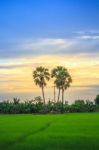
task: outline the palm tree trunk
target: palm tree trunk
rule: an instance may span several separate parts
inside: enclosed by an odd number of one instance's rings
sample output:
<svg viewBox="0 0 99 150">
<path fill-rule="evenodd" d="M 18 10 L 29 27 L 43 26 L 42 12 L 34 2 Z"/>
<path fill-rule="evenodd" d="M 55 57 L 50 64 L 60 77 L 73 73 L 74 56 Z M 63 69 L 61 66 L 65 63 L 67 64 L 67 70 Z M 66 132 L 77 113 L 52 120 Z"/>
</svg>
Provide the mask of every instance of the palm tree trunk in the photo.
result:
<svg viewBox="0 0 99 150">
<path fill-rule="evenodd" d="M 62 89 L 62 114 L 64 111 L 64 107 L 63 109 L 64 101 L 64 89 Z"/>
<path fill-rule="evenodd" d="M 60 87 L 58 93 L 58 98 L 57 102 L 59 102 L 60 94 Z"/>
<path fill-rule="evenodd" d="M 42 85 L 42 89 L 43 101 L 45 105 L 45 98 L 44 91 L 44 87 Z"/>
<path fill-rule="evenodd" d="M 54 104 L 56 101 L 56 96 L 55 85 L 54 88 Z"/>
</svg>

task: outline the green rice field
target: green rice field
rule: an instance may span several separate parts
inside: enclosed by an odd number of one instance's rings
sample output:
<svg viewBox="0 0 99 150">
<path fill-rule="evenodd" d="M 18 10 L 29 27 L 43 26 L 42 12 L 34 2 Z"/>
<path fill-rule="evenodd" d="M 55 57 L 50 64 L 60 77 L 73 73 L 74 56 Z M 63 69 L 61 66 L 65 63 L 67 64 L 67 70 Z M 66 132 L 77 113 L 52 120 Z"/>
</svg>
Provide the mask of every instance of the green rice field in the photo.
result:
<svg viewBox="0 0 99 150">
<path fill-rule="evenodd" d="M 31 115 L 0 115 L 0 150 L 99 150 L 99 113 L 66 113 L 68 114 L 60 115 Z"/>
</svg>

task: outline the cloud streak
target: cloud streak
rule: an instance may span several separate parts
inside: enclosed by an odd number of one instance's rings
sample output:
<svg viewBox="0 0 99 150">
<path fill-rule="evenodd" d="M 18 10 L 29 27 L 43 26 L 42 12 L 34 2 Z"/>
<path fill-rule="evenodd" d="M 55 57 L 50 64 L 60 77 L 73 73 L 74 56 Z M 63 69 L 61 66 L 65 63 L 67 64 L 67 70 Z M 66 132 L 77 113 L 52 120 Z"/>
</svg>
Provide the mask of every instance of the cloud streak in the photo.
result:
<svg viewBox="0 0 99 150">
<path fill-rule="evenodd" d="M 36 56 L 45 55 L 55 55 L 66 54 L 64 55 L 79 54 L 84 53 L 88 54 L 99 53 L 99 35 L 87 34 L 78 34 L 78 36 L 75 36 L 70 38 L 60 39 L 51 38 L 33 39 L 28 39 L 12 42 L 7 42 L 6 44 L 2 43 L 1 42 L 0 51 L 0 58 L 17 58 L 28 57 L 32 56 L 32 57 Z"/>
</svg>

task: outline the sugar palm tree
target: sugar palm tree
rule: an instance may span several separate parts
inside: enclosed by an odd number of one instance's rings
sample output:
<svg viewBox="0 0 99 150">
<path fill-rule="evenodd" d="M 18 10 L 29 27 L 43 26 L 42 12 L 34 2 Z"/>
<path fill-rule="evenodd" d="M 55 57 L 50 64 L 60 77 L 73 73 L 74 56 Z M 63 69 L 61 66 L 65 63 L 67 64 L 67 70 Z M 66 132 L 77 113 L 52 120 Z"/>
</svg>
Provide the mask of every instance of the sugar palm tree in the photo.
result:
<svg viewBox="0 0 99 150">
<path fill-rule="evenodd" d="M 61 86 L 60 73 L 61 68 L 62 67 L 58 66 L 52 70 L 51 75 L 52 78 L 55 78 L 54 83 L 56 86 L 58 90 L 58 97 L 57 102 L 59 102 L 60 94 Z"/>
<path fill-rule="evenodd" d="M 63 111 L 64 97 L 64 92 L 69 86 L 70 88 L 70 85 L 72 81 L 72 79 L 67 69 L 63 67 L 60 69 L 62 69 L 60 75 L 61 84 L 62 96 L 62 113 Z"/>
<path fill-rule="evenodd" d="M 62 85 L 63 75 L 62 76 L 63 73 L 61 72 L 65 71 L 65 68 L 61 66 L 58 66 L 52 70 L 51 77 L 54 78 L 55 78 L 54 83 L 58 89 L 58 98 L 57 102 L 59 102 L 60 94 L 60 90 L 62 89 Z"/>
<path fill-rule="evenodd" d="M 72 82 L 72 79 L 69 73 L 68 74 L 68 70 L 64 67 L 62 66 L 58 66 L 52 70 L 51 78 L 52 77 L 53 78 L 54 77 L 55 78 L 54 83 L 59 90 L 58 93 L 58 101 L 59 103 L 60 91 L 61 89 L 62 91 L 62 110 L 63 110 L 64 96 L 64 90 L 65 90 L 69 87 L 71 82 Z"/>
<path fill-rule="evenodd" d="M 63 109 L 64 99 L 64 92 L 68 87 L 69 89 L 71 82 L 72 84 L 72 79 L 69 73 L 67 72 L 69 71 L 66 71 L 62 74 L 64 74 L 64 78 L 63 78 L 61 87 L 62 91 L 62 111 L 63 113 Z"/>
<path fill-rule="evenodd" d="M 42 90 L 42 94 L 44 103 L 45 105 L 45 99 L 44 88 L 46 85 L 46 81 L 50 79 L 50 75 L 48 69 L 41 66 L 39 67 L 37 67 L 36 70 L 33 71 L 33 78 L 36 85 L 40 85 L 39 86 Z"/>
</svg>

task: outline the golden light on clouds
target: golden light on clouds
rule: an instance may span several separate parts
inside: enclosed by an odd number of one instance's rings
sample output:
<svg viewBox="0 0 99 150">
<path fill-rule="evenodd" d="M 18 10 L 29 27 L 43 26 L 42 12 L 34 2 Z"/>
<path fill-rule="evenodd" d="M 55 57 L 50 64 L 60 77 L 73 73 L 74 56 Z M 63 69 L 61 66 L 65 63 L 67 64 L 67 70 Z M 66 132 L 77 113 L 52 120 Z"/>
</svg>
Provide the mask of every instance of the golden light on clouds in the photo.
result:
<svg viewBox="0 0 99 150">
<path fill-rule="evenodd" d="M 77 3 L 69 1 L 64 0 L 54 1 L 32 1 L 13 1 L 11 4 L 8 0 L 6 4 L 6 2 L 2 0 L 0 4 L 0 22 L 1 20 L 0 29 L 0 101 L 4 97 L 8 98 L 11 93 L 13 96 L 24 95 L 28 94 L 28 96 L 33 94 L 40 95 L 40 88 L 34 84 L 32 76 L 32 71 L 38 66 L 42 66 L 46 67 L 50 70 L 55 67 L 60 65 L 66 67 L 69 71 L 72 77 L 73 81 L 72 86 L 65 92 L 69 99 L 80 97 L 81 98 L 85 97 L 92 98 L 98 94 L 99 80 L 99 23 L 99 17 L 98 13 L 99 9 L 97 3 L 97 2 L 92 1 L 87 5 L 86 1 L 82 2 L 79 0 Z M 46 89 L 46 95 L 50 95 L 47 97 L 52 97 L 53 93 L 49 91 L 54 89 L 51 88 L 53 84 L 53 80 L 48 82 Z"/>
<path fill-rule="evenodd" d="M 86 86 L 97 85 L 99 85 L 99 62 L 97 59 L 93 61 L 92 58 L 86 57 L 81 55 L 75 56 L 66 55 L 56 56 L 47 55 L 43 55 L 41 56 L 36 57 L 30 58 L 32 57 L 25 59 L 17 59 L 11 62 L 13 62 L 14 63 L 8 62 L 3 64 L 4 66 L 4 68 L 0 69 L 0 80 L 1 82 L 0 91 L 10 93 L 25 93 L 40 92 L 40 91 L 39 87 L 35 86 L 32 76 L 32 72 L 35 67 L 40 66 L 40 65 L 46 67 L 50 70 L 54 67 L 58 66 L 59 65 L 65 66 L 69 71 L 73 79 L 73 82 L 71 86 L 71 91 L 84 90 L 88 89 L 89 87 Z M 48 86 L 46 89 L 46 90 L 50 90 L 49 89 L 48 87 L 51 87 L 53 85 L 53 81 L 51 80 L 52 81 L 48 82 Z"/>
</svg>

